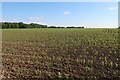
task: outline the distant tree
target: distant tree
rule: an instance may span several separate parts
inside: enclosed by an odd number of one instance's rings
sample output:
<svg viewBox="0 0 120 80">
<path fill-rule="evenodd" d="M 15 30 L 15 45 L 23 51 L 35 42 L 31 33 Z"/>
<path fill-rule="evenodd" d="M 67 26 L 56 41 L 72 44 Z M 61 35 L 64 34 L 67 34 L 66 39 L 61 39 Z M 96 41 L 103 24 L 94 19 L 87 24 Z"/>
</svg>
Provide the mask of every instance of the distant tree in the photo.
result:
<svg viewBox="0 0 120 80">
<path fill-rule="evenodd" d="M 17 23 L 13 23 L 13 28 L 19 28 L 19 24 Z"/>
<path fill-rule="evenodd" d="M 66 28 L 64 27 L 58 26 L 59 27 L 54 26 L 50 26 L 48 27 L 47 25 L 43 25 L 35 23 L 26 24 L 22 22 L 17 22 L 19 23 L 15 22 L 1 22 L 2 26 L 3 29 L 16 28 Z M 78 27 L 70 26 L 71 27 L 66 27 L 67 28 L 85 28 L 82 26 L 83 27 Z"/>
<path fill-rule="evenodd" d="M 2 22 L 0 22 L 0 30 L 2 27 Z"/>
<path fill-rule="evenodd" d="M 65 27 L 68 28 L 76 28 L 73 26 L 69 27 Z"/>
<path fill-rule="evenodd" d="M 50 26 L 47 28 L 56 28 L 56 26 Z"/>
<path fill-rule="evenodd" d="M 2 26 L 3 29 L 10 28 L 10 26 L 9 22 L 4 22 L 3 21 Z"/>
<path fill-rule="evenodd" d="M 83 28 L 84 28 L 84 26 L 80 27 Z"/>
<path fill-rule="evenodd" d="M 42 25 L 42 28 L 47 28 L 47 25 Z"/>
<path fill-rule="evenodd" d="M 22 22 L 17 23 L 19 24 L 19 28 L 25 28 L 25 24 Z"/>
</svg>

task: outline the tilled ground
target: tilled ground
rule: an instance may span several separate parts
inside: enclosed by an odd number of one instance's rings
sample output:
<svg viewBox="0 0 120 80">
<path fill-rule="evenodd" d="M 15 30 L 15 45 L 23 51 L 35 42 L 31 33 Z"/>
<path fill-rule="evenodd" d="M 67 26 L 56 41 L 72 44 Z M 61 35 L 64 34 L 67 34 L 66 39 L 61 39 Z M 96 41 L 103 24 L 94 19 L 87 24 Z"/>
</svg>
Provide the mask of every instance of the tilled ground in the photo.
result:
<svg viewBox="0 0 120 80">
<path fill-rule="evenodd" d="M 109 78 L 118 78 L 120 74 L 119 55 L 119 50 L 117 46 L 116 47 L 117 43 L 113 34 L 113 38 L 113 42 L 111 42 L 112 40 L 106 39 L 108 38 L 102 40 L 101 37 L 96 37 L 94 40 L 93 37 L 85 40 L 84 36 L 80 41 L 78 41 L 78 37 L 80 33 L 79 34 L 78 30 L 75 38 L 73 34 L 71 37 L 71 33 L 67 32 L 66 35 L 66 36 L 70 36 L 66 38 L 67 44 L 60 44 L 65 42 L 59 42 L 59 38 L 56 39 L 55 38 L 53 34 L 50 36 L 48 37 L 52 37 L 51 40 L 53 37 L 53 41 L 54 43 L 54 39 L 56 43 L 55 44 L 50 42 L 52 40 L 42 43 L 39 40 L 37 41 L 38 36 L 34 36 L 34 40 L 32 37 L 30 40 L 30 41 L 25 39 L 27 36 L 29 34 L 25 34 L 27 35 L 21 38 L 24 38 L 22 39 L 11 38 L 14 40 L 10 40 L 7 34 L 5 41 L 3 41 L 3 56 L 2 54 L 3 60 L 3 66 L 4 76 L 7 78 L 37 78 L 44 79 L 63 78 L 72 78 L 70 79 L 79 78 L 104 78 L 102 77 Z M 71 39 L 74 38 L 74 40 L 73 42 L 69 42 L 70 38 Z M 107 30 L 103 30 L 103 32 L 108 34 L 107 31 Z M 36 33 L 30 32 L 28 33 L 30 34 L 34 34 Z M 89 34 L 85 34 L 86 37 L 91 35 L 89 35 Z M 110 32 L 108 33 L 114 34 L 111 32 L 110 31 L 112 30 L 108 30 Z M 96 33 L 97 36 L 100 36 L 100 34 Z M 28 36 L 29 37 L 31 37 L 31 35 Z M 58 43 L 56 42 L 57 40 L 58 42 Z M 77 43 L 72 43 L 75 42 Z"/>
</svg>

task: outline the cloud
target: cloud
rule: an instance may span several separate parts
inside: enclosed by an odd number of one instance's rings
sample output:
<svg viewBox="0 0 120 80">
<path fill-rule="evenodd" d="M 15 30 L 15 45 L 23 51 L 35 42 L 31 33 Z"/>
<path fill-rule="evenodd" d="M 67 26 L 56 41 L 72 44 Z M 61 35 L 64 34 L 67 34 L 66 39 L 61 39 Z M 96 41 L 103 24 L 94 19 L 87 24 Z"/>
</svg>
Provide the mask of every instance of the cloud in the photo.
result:
<svg viewBox="0 0 120 80">
<path fill-rule="evenodd" d="M 22 20 L 16 19 L 17 18 L 9 19 L 2 18 L 1 21 L 4 22 L 22 22 Z"/>
<path fill-rule="evenodd" d="M 65 11 L 64 14 L 67 15 L 68 15 L 72 12 Z"/>
<path fill-rule="evenodd" d="M 19 21 L 17 19 L 13 19 L 15 21 Z"/>
<path fill-rule="evenodd" d="M 35 21 L 39 21 L 44 19 L 44 16 L 39 16 L 41 17 L 29 17 L 29 20 Z"/>
<path fill-rule="evenodd" d="M 108 10 L 113 10 L 117 9 L 117 7 L 109 7 Z"/>
</svg>

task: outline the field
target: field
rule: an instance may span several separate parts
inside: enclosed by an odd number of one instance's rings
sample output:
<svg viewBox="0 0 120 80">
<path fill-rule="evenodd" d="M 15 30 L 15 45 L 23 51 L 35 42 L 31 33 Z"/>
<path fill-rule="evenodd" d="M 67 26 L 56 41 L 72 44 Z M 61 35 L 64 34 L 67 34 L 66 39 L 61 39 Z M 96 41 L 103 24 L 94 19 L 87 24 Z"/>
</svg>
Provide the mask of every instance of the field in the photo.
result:
<svg viewBox="0 0 120 80">
<path fill-rule="evenodd" d="M 45 28 L 47 29 L 3 29 L 2 32 L 2 48 L 3 54 L 2 52 L 3 62 L 3 71 L 4 77 L 9 78 L 39 78 L 44 79 L 51 78 L 49 79 L 58 78 L 72 78 L 70 79 L 79 78 L 102 78 L 104 77 L 109 78 L 113 78 L 120 77 L 120 66 L 119 61 L 120 63 L 119 56 L 119 51 L 118 44 L 119 46 L 118 39 L 118 29 L 49 29 Z"/>
</svg>

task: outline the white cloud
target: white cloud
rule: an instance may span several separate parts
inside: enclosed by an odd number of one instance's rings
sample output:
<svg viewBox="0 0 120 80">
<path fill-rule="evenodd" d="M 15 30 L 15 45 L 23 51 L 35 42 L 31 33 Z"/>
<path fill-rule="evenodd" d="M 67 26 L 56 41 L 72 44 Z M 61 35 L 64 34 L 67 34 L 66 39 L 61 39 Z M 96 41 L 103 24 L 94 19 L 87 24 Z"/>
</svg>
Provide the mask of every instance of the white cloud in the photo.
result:
<svg viewBox="0 0 120 80">
<path fill-rule="evenodd" d="M 64 14 L 67 15 L 71 13 L 72 12 L 65 11 Z"/>
<path fill-rule="evenodd" d="M 108 10 L 113 10 L 117 9 L 117 7 L 109 7 Z"/>
<path fill-rule="evenodd" d="M 49 25 L 48 24 L 41 22 L 32 22 L 24 21 L 24 23 L 28 24 L 33 23 L 45 25 Z"/>
<path fill-rule="evenodd" d="M 13 19 L 15 21 L 19 21 L 17 19 Z"/>
<path fill-rule="evenodd" d="M 41 17 L 29 17 L 29 20 L 35 21 L 39 21 L 44 19 L 44 16 L 39 16 Z"/>
<path fill-rule="evenodd" d="M 4 22 L 23 22 L 20 20 L 15 18 L 11 19 L 5 19 L 3 17 L 1 21 Z"/>
</svg>

